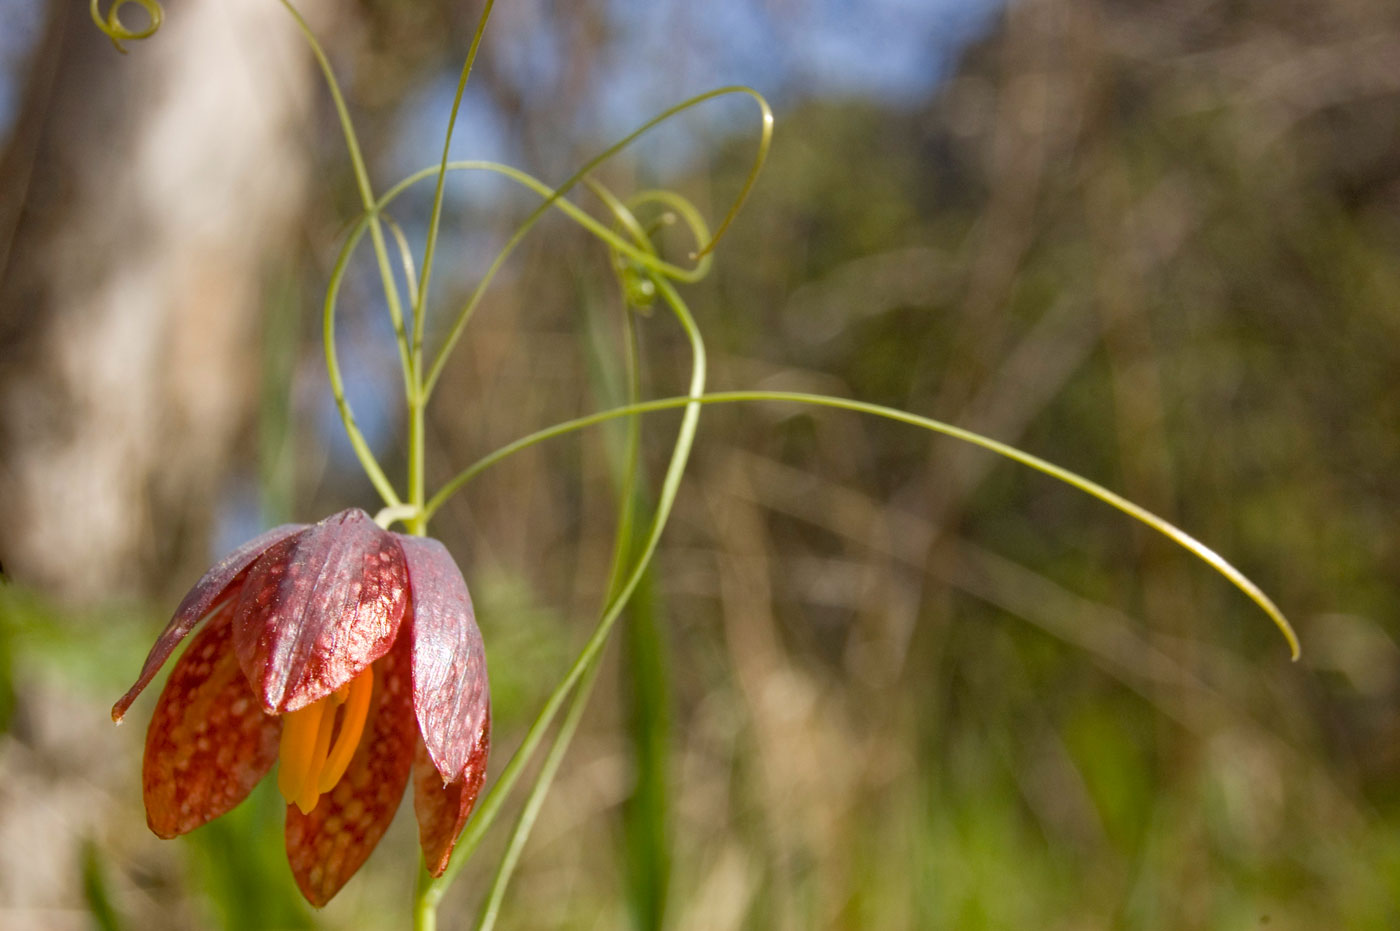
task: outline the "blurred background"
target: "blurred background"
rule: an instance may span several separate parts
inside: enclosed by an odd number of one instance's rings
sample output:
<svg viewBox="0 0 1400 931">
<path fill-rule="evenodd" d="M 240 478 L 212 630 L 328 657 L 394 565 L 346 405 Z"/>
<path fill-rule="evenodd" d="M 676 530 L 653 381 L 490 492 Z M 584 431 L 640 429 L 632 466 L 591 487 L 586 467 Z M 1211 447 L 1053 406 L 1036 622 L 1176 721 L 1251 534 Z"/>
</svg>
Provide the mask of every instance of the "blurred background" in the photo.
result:
<svg viewBox="0 0 1400 931">
<path fill-rule="evenodd" d="M 684 289 L 712 351 L 711 388 L 815 390 L 892 405 L 985 432 L 1101 481 L 1195 533 L 1253 577 L 1298 624 L 1305 656 L 1295 665 L 1265 616 L 1206 566 L 1102 505 L 1034 473 L 908 427 L 793 406 L 710 407 L 661 552 L 609 653 L 594 701 L 531 840 L 501 919 L 508 928 L 1386 929 L 1400 927 L 1400 533 L 1400 8 L 1390 0 L 713 0 L 709 3 L 513 0 L 498 4 L 453 142 L 454 157 L 502 158 L 553 182 L 659 109 L 714 86 L 749 82 L 773 101 L 778 123 L 769 165 L 702 284 Z M 290 18 L 273 0 L 171 0 L 161 32 L 119 56 L 77 3 L 0 0 L 0 630 L 0 928 L 406 928 L 417 853 L 409 804 L 366 867 L 322 913 L 302 904 L 283 859 L 281 799 L 265 784 L 239 810 L 176 842 L 146 830 L 138 774 L 148 697 L 118 730 L 107 715 L 181 595 L 216 557 L 268 525 L 376 503 L 334 415 L 320 349 L 320 296 L 358 199 L 328 95 Z M 497 773 L 591 628 L 605 590 L 615 507 L 608 431 L 541 446 L 480 477 L 435 520 L 470 583 L 489 649 Z M 505 268 L 454 356 L 429 414 L 430 483 L 530 430 L 617 402 L 622 306 L 604 249 L 558 217 L 543 222 Z M 379 190 L 434 160 L 479 3 L 304 0 L 342 80 Z M 670 123 L 601 173 L 616 191 L 673 186 L 718 220 L 743 182 L 757 138 L 753 104 L 734 98 Z M 371 261 L 362 261 L 346 286 L 339 332 L 352 403 L 391 475 L 402 476 L 402 384 Z M 431 305 L 440 324 L 533 203 L 500 181 L 454 179 Z M 687 347 L 660 311 L 639 319 L 648 396 L 683 389 Z M 505 832 L 503 823 L 443 904 L 444 928 L 468 927 Z M 420 253 L 432 188 L 420 186 L 393 208 Z M 645 449 L 653 491 L 678 418 L 647 419 Z"/>
</svg>

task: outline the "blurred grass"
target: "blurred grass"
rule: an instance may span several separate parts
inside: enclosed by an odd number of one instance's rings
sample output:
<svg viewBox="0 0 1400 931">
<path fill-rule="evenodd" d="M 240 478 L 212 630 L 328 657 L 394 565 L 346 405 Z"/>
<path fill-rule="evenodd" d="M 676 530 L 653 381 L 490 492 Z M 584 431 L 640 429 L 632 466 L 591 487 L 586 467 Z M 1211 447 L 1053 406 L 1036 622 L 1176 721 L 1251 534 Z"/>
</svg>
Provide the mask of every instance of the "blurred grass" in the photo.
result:
<svg viewBox="0 0 1400 931">
<path fill-rule="evenodd" d="M 625 700 L 635 769 L 635 785 L 622 813 L 626 863 L 633 920 L 640 931 L 656 931 L 664 927 L 671 870 L 671 722 L 669 661 L 663 627 L 665 616 L 656 588 L 654 573 L 646 573 L 630 601 L 623 630 L 622 671 L 625 678 L 621 688 Z"/>
<path fill-rule="evenodd" d="M 83 847 L 82 862 L 82 881 L 83 895 L 94 926 L 99 931 L 120 931 L 125 927 L 111 901 L 104 859 L 94 843 L 90 842 Z"/>
<path fill-rule="evenodd" d="M 178 841 L 191 849 L 195 866 L 191 883 L 207 895 L 213 926 L 230 931 L 259 931 L 265 929 L 300 931 L 318 926 L 313 910 L 306 905 L 288 870 L 280 827 L 287 808 L 271 779 L 265 779 L 240 807 Z"/>
</svg>

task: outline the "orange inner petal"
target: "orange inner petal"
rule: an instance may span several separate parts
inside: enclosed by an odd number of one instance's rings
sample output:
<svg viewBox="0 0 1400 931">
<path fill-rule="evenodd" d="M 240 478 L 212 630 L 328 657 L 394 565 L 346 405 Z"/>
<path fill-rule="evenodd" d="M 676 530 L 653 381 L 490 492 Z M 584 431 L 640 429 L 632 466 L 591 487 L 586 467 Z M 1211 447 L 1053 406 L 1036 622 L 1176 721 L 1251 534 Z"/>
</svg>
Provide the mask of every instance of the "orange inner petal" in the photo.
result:
<svg viewBox="0 0 1400 931">
<path fill-rule="evenodd" d="M 328 793 L 340 780 L 351 762 L 364 730 L 373 689 L 372 667 L 367 669 L 350 683 L 348 695 L 345 699 L 339 732 L 321 770 L 317 784 L 318 793 Z"/>
<path fill-rule="evenodd" d="M 283 716 L 283 727 L 280 741 L 278 783 L 279 791 L 290 805 L 301 795 L 307 772 L 312 762 L 311 758 L 315 745 L 321 719 L 324 714 L 326 702 L 322 701 Z"/>
<path fill-rule="evenodd" d="M 348 767 L 363 734 L 373 690 L 373 669 L 368 669 L 331 695 L 304 708 L 284 715 L 278 779 L 279 790 L 288 804 L 295 804 L 305 814 L 309 814 L 315 807 L 321 795 L 333 789 Z"/>
</svg>

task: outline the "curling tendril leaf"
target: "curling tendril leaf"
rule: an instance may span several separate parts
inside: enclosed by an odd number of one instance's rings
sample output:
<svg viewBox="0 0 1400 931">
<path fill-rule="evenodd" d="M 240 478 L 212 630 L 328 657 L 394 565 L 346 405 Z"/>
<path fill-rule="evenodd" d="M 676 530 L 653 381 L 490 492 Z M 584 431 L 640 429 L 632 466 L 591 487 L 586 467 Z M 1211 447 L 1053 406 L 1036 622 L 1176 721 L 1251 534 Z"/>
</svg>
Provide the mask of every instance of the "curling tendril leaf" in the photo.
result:
<svg viewBox="0 0 1400 931">
<path fill-rule="evenodd" d="M 90 13 L 94 23 L 112 42 L 118 52 L 126 53 L 121 42 L 149 38 L 159 29 L 163 21 L 163 10 L 157 0 L 114 0 L 104 16 L 100 9 L 101 0 L 91 0 Z M 133 29 L 123 23 L 120 17 L 120 11 L 126 4 L 134 4 L 141 7 L 147 14 L 149 21 L 145 27 L 140 29 Z"/>
</svg>

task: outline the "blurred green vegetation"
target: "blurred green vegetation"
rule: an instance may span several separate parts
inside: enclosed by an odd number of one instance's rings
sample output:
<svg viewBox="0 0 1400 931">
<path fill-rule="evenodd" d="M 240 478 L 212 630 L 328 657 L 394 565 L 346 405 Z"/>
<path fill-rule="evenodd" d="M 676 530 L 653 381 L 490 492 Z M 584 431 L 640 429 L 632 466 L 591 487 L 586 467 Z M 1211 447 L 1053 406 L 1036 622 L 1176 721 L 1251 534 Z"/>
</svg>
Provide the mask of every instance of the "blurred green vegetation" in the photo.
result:
<svg viewBox="0 0 1400 931">
<path fill-rule="evenodd" d="M 1400 927 L 1400 648 L 1400 533 L 1400 89 L 1375 74 L 1376 49 L 1400 50 L 1400 22 L 1388 3 L 1355 1 L 1335 15 L 1262 1 L 1237 4 L 1020 3 L 929 100 L 914 107 L 813 99 L 782 112 L 768 170 L 704 282 L 688 291 L 713 355 L 712 387 L 822 390 L 946 418 L 1083 472 L 1179 523 L 1247 571 L 1298 623 L 1305 657 L 1294 666 L 1266 618 L 1208 569 L 1072 489 L 904 427 L 778 406 L 710 410 L 659 562 L 639 594 L 507 900 L 502 927 L 734 929 L 1386 929 Z M 497 772 L 581 642 L 607 585 L 619 436 L 603 432 L 525 452 L 454 499 L 434 528 L 463 563 L 489 649 Z M 95 927 L 348 928 L 405 926 L 415 841 L 403 818 L 364 871 L 321 915 L 303 907 L 281 861 L 281 802 L 267 785 L 239 810 L 172 846 L 158 843 L 139 822 L 139 725 L 148 701 L 107 746 L 101 817 L 80 809 L 95 843 L 77 866 Z M 537 426 L 615 402 L 626 390 L 607 364 L 622 335 L 604 252 L 556 224 L 531 239 L 447 371 L 429 435 L 437 478 Z M 0 770 L 71 773 L 76 764 L 42 707 L 62 692 L 97 717 L 134 674 L 169 605 L 74 610 L 13 584 L 0 590 Z M 260 482 L 269 519 L 343 506 L 348 480 L 299 438 L 312 418 L 288 399 L 319 347 L 280 315 L 265 348 Z M 623 165 L 609 183 L 661 176 L 704 204 L 724 205 L 748 169 L 753 137 L 717 140 L 707 168 Z M 647 396 L 674 393 L 687 366 L 682 338 L 661 313 L 638 318 Z M 439 51 L 441 18 L 379 2 L 366 7 L 409 47 Z M 488 870 L 471 868 L 443 910 L 447 928 L 472 915 Z M 643 458 L 653 478 L 669 448 L 674 416 L 646 419 Z M 526 139 L 558 130 L 554 116 L 509 109 Z M 481 80 L 506 104 L 515 99 L 488 46 Z M 515 203 L 473 223 L 483 236 L 510 230 Z M 278 280 L 268 302 L 284 308 L 298 287 Z M 372 126 L 392 105 L 363 99 Z M 389 84 L 422 76 L 402 61 Z"/>
</svg>

